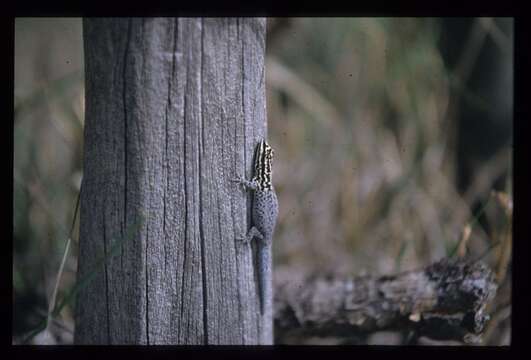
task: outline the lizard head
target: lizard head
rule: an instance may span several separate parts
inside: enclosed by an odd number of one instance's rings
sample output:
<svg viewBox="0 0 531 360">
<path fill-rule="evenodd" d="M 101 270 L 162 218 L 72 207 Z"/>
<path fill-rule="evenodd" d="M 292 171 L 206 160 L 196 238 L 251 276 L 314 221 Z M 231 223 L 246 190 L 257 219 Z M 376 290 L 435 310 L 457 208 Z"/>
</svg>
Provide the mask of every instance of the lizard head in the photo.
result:
<svg viewBox="0 0 531 360">
<path fill-rule="evenodd" d="M 272 163 L 274 151 L 270 145 L 263 139 L 258 143 L 255 154 L 254 167 L 255 165 L 254 179 L 258 182 L 260 190 L 265 191 L 270 191 L 272 188 Z"/>
</svg>

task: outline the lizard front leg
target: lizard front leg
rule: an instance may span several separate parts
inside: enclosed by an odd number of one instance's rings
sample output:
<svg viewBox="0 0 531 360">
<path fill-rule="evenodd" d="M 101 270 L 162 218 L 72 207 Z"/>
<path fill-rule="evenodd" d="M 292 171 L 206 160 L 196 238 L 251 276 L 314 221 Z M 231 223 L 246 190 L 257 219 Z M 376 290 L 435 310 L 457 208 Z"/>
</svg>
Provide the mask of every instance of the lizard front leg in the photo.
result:
<svg viewBox="0 0 531 360">
<path fill-rule="evenodd" d="M 240 184 L 244 189 L 245 190 L 252 190 L 254 191 L 258 189 L 258 182 L 255 180 L 254 179 L 250 181 L 243 178 L 234 178 L 236 179 L 231 179 L 231 181 Z"/>
</svg>

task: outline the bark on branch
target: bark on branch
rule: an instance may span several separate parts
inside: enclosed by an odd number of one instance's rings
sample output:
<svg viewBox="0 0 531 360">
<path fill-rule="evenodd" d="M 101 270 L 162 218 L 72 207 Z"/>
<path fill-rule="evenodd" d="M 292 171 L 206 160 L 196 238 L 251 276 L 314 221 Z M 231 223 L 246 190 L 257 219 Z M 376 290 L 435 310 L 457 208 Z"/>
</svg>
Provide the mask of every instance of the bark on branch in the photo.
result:
<svg viewBox="0 0 531 360">
<path fill-rule="evenodd" d="M 344 338 L 358 338 L 376 331 L 398 329 L 409 329 L 416 337 L 425 336 L 440 340 L 456 340 L 468 342 L 477 342 L 488 318 L 485 312 L 486 305 L 494 296 L 497 288 L 492 271 L 481 263 L 471 263 L 461 260 L 444 259 L 423 269 L 390 276 L 374 277 L 356 277 L 312 276 L 308 277 L 288 271 L 278 271 L 275 275 L 275 343 L 283 343 L 290 337 L 309 336 L 332 336 Z"/>
</svg>

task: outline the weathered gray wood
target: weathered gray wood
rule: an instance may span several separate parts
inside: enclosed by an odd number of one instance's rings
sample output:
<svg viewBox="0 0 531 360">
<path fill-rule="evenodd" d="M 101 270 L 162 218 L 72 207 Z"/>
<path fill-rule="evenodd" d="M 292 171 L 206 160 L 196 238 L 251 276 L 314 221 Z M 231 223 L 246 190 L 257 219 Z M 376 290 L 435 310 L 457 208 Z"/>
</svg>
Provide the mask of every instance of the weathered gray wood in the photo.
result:
<svg viewBox="0 0 531 360">
<path fill-rule="evenodd" d="M 249 247 L 235 245 L 235 239 L 249 229 L 249 196 L 228 180 L 239 174 L 250 177 L 254 145 L 266 132 L 265 86 L 264 81 L 265 19 L 121 19 L 85 19 L 83 23 L 86 70 L 86 100 L 84 164 L 80 217 L 80 243 L 75 341 L 79 344 L 261 344 L 272 343 L 271 316 L 261 320 L 252 253 Z"/>
<path fill-rule="evenodd" d="M 488 318 L 485 309 L 489 301 L 493 299 L 497 288 L 493 272 L 482 263 L 470 263 L 460 260 L 456 261 L 444 259 L 425 268 L 391 276 L 370 276 L 349 278 L 337 276 L 310 276 L 287 269 L 276 273 L 275 280 L 275 337 L 277 343 L 290 343 L 293 339 L 311 336 L 322 336 L 352 339 L 362 338 L 373 332 L 390 329 L 399 330 L 409 330 L 417 336 L 426 336 L 437 339 L 473 342 L 478 340 Z"/>
</svg>

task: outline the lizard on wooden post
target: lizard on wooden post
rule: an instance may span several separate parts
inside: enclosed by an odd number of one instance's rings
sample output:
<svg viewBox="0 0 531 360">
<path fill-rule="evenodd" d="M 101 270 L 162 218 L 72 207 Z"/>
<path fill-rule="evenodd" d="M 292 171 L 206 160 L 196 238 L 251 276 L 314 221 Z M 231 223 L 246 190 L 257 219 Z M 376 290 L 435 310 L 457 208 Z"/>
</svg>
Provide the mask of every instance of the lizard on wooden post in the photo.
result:
<svg viewBox="0 0 531 360">
<path fill-rule="evenodd" d="M 239 238 L 243 243 L 248 244 L 255 238 L 257 239 L 258 253 L 257 257 L 260 306 L 261 314 L 265 314 L 266 302 L 271 302 L 272 298 L 272 273 L 271 269 L 272 251 L 272 238 L 278 213 L 278 202 L 274 188 L 272 184 L 272 162 L 274 151 L 271 147 L 265 140 L 261 140 L 256 147 L 254 158 L 254 170 L 252 180 L 238 179 L 234 179 L 233 181 L 243 185 L 244 189 L 254 191 L 252 203 L 252 226 L 244 238 Z"/>
</svg>

